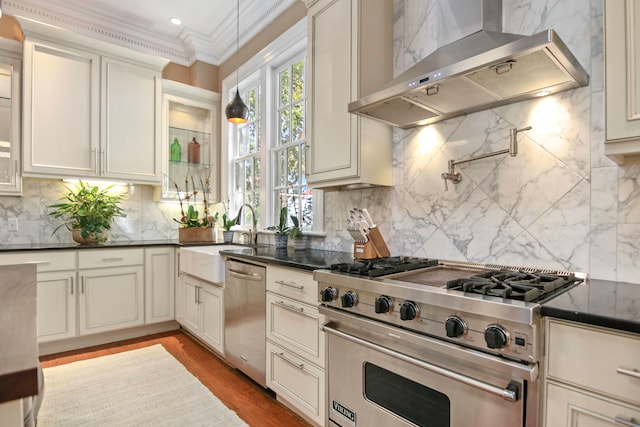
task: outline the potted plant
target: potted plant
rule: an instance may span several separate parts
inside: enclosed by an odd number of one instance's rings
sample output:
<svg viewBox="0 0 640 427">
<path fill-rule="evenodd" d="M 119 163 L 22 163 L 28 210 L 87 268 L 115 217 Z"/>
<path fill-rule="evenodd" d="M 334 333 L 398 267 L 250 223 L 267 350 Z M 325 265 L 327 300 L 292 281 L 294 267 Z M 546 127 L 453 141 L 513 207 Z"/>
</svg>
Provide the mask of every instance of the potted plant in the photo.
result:
<svg viewBox="0 0 640 427">
<path fill-rule="evenodd" d="M 303 235 L 298 218 L 294 215 L 291 215 L 290 218 L 293 224 L 289 231 L 289 235 L 292 241 L 295 250 L 305 250 L 307 244 L 306 240 L 306 236 Z"/>
<path fill-rule="evenodd" d="M 231 229 L 236 223 L 236 218 L 228 217 L 226 213 L 224 213 L 222 219 L 222 225 L 224 230 L 223 233 L 223 237 L 224 243 L 232 243 L 233 239 L 234 233 Z"/>
<path fill-rule="evenodd" d="M 81 244 L 96 244 L 103 243 L 107 240 L 106 233 L 111 227 L 111 223 L 114 217 L 127 217 L 120 205 L 124 195 L 108 194 L 112 186 L 101 189 L 97 186 L 92 186 L 80 181 L 75 189 L 67 187 L 68 193 L 62 198 L 63 202 L 50 205 L 49 208 L 54 209 L 49 215 L 63 219 L 64 223 L 54 229 L 53 234 L 63 227 L 72 231 L 72 236 L 75 241 Z"/>
<path fill-rule="evenodd" d="M 281 208 L 279 217 L 279 221 L 277 225 L 267 227 L 267 230 L 274 231 L 275 233 L 275 237 L 276 249 L 281 248 L 286 248 L 288 241 L 289 234 L 292 228 L 287 225 L 287 210 L 286 206 Z"/>
<path fill-rule="evenodd" d="M 189 173 L 185 178 L 185 186 L 183 192 L 174 181 L 173 183 L 177 193 L 181 215 L 180 219 L 173 219 L 181 225 L 179 231 L 179 243 L 206 242 L 214 242 L 216 239 L 215 224 L 218 218 L 218 213 L 211 215 L 209 209 L 210 202 L 209 197 L 211 186 L 210 181 L 208 176 L 204 178 L 198 176 L 199 190 L 193 174 Z M 204 213 L 201 216 L 197 206 L 199 205 L 198 198 L 200 194 L 202 198 L 201 206 Z"/>
</svg>

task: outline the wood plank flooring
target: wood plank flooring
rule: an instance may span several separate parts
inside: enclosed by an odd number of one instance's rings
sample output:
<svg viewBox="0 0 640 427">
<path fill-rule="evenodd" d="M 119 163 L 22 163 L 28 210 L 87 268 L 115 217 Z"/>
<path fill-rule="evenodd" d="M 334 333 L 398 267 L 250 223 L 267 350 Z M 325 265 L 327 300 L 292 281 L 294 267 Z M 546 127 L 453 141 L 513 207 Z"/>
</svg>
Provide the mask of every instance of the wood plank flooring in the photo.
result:
<svg viewBox="0 0 640 427">
<path fill-rule="evenodd" d="M 264 389 L 233 368 L 213 353 L 205 348 L 192 338 L 179 330 L 159 334 L 62 353 L 44 356 L 40 358 L 43 368 L 60 365 L 72 362 L 135 349 L 157 344 L 161 344 L 229 408 L 234 411 L 250 426 L 273 427 L 309 427 L 310 424 L 276 400 L 272 392 Z"/>
</svg>

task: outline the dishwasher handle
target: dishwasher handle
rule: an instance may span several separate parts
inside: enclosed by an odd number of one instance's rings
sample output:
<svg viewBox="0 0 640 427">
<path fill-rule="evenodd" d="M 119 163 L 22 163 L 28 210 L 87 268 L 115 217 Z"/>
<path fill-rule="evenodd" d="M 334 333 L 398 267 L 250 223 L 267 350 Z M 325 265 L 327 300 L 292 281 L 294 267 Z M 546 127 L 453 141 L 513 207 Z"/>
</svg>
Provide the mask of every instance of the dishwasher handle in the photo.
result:
<svg viewBox="0 0 640 427">
<path fill-rule="evenodd" d="M 256 281 L 261 281 L 263 277 L 262 276 L 261 274 L 253 273 L 248 273 L 230 268 L 226 269 L 231 276 L 232 277 L 237 278 L 245 280 Z"/>
</svg>

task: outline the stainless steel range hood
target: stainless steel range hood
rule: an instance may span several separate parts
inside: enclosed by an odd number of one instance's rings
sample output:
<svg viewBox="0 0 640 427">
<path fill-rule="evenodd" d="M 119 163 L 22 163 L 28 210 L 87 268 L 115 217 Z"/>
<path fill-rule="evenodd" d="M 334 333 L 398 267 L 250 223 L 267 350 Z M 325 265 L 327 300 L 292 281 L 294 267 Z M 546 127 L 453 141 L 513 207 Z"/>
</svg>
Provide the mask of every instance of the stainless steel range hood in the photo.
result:
<svg viewBox="0 0 640 427">
<path fill-rule="evenodd" d="M 481 0 L 481 30 L 441 47 L 377 91 L 349 104 L 349 112 L 381 121 L 405 129 L 428 124 L 466 114 L 587 85 L 590 77 L 552 28 L 529 37 L 501 32 L 502 5 L 500 0 Z M 456 18 L 468 13 L 469 0 L 448 0 Z"/>
</svg>

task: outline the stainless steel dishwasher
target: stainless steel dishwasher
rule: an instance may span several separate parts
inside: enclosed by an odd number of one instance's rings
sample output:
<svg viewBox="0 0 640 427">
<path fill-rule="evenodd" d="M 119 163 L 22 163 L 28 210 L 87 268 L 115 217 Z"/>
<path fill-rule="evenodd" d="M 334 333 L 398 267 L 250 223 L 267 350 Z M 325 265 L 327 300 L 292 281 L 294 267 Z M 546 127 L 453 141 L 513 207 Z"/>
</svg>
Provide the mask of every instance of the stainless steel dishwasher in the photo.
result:
<svg viewBox="0 0 640 427">
<path fill-rule="evenodd" d="M 228 362 L 261 385 L 266 388 L 266 268 L 256 265 L 228 259 L 226 263 L 225 284 L 225 357 Z"/>
</svg>

